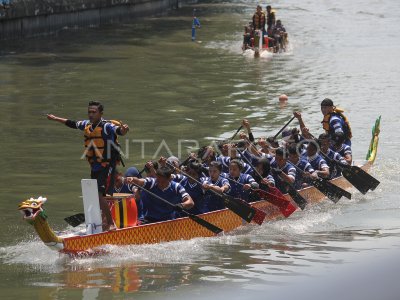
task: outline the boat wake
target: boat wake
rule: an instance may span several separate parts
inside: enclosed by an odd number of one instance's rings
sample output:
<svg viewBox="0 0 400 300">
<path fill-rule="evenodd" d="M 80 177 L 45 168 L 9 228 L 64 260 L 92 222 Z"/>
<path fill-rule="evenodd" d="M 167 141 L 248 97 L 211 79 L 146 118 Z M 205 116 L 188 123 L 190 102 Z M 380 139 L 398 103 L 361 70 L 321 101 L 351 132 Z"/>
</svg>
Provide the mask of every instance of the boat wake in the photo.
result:
<svg viewBox="0 0 400 300">
<path fill-rule="evenodd" d="M 16 265 L 24 265 L 31 269 L 36 270 L 45 271 L 49 273 L 59 273 L 62 269 L 62 264 L 66 261 L 67 257 L 45 246 L 40 239 L 35 237 L 30 240 L 23 241 L 15 245 L 0 248 L 0 260 L 3 264 Z"/>
</svg>

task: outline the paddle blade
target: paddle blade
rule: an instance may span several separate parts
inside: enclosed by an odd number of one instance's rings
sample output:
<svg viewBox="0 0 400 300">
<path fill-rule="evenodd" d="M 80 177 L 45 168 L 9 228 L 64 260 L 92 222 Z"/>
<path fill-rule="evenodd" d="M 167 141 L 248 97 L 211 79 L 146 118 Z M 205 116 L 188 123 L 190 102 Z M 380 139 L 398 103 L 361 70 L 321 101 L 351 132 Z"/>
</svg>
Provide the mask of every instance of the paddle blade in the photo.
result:
<svg viewBox="0 0 400 300">
<path fill-rule="evenodd" d="M 280 210 L 283 215 L 287 218 L 288 217 L 298 209 L 292 204 L 288 201 L 289 202 L 288 205 L 284 211 L 282 210 Z"/>
<path fill-rule="evenodd" d="M 291 197 L 293 200 L 298 206 L 301 210 L 304 210 L 307 204 L 307 200 L 301 196 L 293 186 L 288 184 L 288 192 Z"/>
<path fill-rule="evenodd" d="M 358 176 L 348 169 L 343 169 L 342 173 L 345 178 L 358 190 L 364 195 L 369 191 L 370 187 L 360 176 Z"/>
<path fill-rule="evenodd" d="M 343 189 L 339 187 L 328 181 L 327 181 L 320 178 L 312 181 L 312 185 L 313 185 L 326 196 L 335 203 L 336 203 L 344 196 L 349 199 L 351 199 L 351 194 Z"/>
<path fill-rule="evenodd" d="M 76 227 L 85 222 L 85 215 L 83 213 L 79 213 L 65 218 L 64 219 L 67 223 L 73 227 Z"/>
<path fill-rule="evenodd" d="M 258 213 L 258 217 L 257 215 L 258 220 L 256 223 L 260 225 L 263 223 L 259 221 L 262 217 L 262 221 L 263 221 L 266 215 L 265 213 L 258 209 L 249 205 L 248 203 L 244 201 L 225 194 L 222 194 L 225 206 L 231 210 L 236 214 L 242 218 L 247 222 L 251 222 L 257 213 Z"/>
<path fill-rule="evenodd" d="M 376 189 L 376 188 L 380 183 L 380 181 L 379 181 L 371 175 L 359 167 L 357 166 L 352 166 L 351 169 L 352 170 L 362 178 L 363 180 L 367 182 L 370 190 L 372 191 Z"/>
<path fill-rule="evenodd" d="M 278 189 L 274 187 L 268 187 L 268 192 L 260 189 L 253 190 L 260 196 L 260 198 L 265 200 L 269 202 L 275 206 L 279 208 L 280 212 L 287 218 L 288 217 L 295 211 L 296 211 L 296 207 L 289 202 Z"/>
<path fill-rule="evenodd" d="M 256 213 L 255 214 L 252 221 L 259 225 L 261 225 L 263 222 L 266 216 L 266 213 L 260 210 L 255 208 Z"/>
<path fill-rule="evenodd" d="M 200 225 L 208 229 L 213 232 L 213 233 L 218 234 L 224 231 L 220 228 L 210 223 L 199 217 L 195 215 L 191 214 L 188 213 L 188 217 L 199 224 Z"/>
</svg>

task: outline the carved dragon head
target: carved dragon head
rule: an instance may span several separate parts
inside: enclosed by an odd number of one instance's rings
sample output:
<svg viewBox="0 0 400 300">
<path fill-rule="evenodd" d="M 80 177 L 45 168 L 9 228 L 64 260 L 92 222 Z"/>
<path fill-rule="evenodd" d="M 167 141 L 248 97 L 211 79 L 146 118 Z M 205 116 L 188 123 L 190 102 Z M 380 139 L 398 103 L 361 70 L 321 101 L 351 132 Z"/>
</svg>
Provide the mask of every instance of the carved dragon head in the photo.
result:
<svg viewBox="0 0 400 300">
<path fill-rule="evenodd" d="M 41 196 L 37 198 L 31 198 L 24 201 L 19 204 L 18 209 L 21 213 L 23 215 L 23 219 L 29 222 L 30 223 L 34 221 L 38 215 L 42 215 L 45 219 L 46 217 L 44 211 L 42 207 L 43 205 L 47 200 L 47 198 L 41 197 Z"/>
</svg>

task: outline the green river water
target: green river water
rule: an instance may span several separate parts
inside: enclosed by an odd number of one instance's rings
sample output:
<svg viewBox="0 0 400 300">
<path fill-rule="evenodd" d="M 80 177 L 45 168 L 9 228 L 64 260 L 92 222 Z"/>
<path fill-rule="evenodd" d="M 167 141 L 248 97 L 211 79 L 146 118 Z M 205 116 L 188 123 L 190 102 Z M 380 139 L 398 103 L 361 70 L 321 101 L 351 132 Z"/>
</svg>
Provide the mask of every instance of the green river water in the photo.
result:
<svg viewBox="0 0 400 300">
<path fill-rule="evenodd" d="M 207 1 L 172 12 L 166 16 L 98 28 L 64 30 L 55 36 L 3 42 L 0 47 L 0 168 L 0 291 L 0 299 L 128 299 L 163 297 L 189 298 L 205 294 L 211 299 L 224 292 L 232 299 L 255 298 L 254 293 L 316 274 L 327 274 L 333 266 L 355 263 L 364 255 L 398 249 L 400 245 L 400 228 L 398 196 L 400 173 L 398 156 L 399 142 L 398 121 L 400 117 L 397 96 L 400 92 L 400 36 L 399 3 L 395 1 L 309 1 L 302 3 L 291 0 L 272 3 L 290 34 L 290 49 L 287 53 L 259 59 L 243 56 L 240 48 L 243 25 L 249 21 L 258 1 Z M 89 177 L 89 166 L 82 158 L 83 142 L 82 133 L 47 120 L 46 113 L 78 120 L 86 118 L 88 100 L 98 99 L 105 104 L 105 118 L 124 120 L 132 128 L 122 142 L 128 166 L 142 167 L 145 161 L 161 154 L 184 157 L 188 147 L 231 136 L 245 117 L 250 120 L 256 136 L 273 135 L 290 117 L 294 110 L 302 111 L 304 119 L 314 132 L 321 132 L 319 102 L 328 96 L 345 109 L 353 128 L 353 152 L 356 159 L 364 159 L 369 143 L 373 121 L 382 114 L 381 141 L 376 165 L 372 174 L 382 182 L 377 190 L 364 196 L 352 189 L 353 199 L 341 201 L 337 204 L 326 201 L 288 219 L 247 228 L 228 236 L 143 246 L 115 247 L 110 255 L 97 258 L 72 259 L 53 252 L 41 243 L 30 226 L 24 222 L 16 209 L 19 202 L 27 197 L 43 195 L 49 198 L 46 207 L 50 224 L 57 230 L 69 229 L 62 218 L 83 211 L 79 180 Z M 196 43 L 190 40 L 192 8 L 196 8 L 202 26 Z M 282 106 L 277 99 L 282 92 L 289 96 L 288 104 Z"/>
</svg>

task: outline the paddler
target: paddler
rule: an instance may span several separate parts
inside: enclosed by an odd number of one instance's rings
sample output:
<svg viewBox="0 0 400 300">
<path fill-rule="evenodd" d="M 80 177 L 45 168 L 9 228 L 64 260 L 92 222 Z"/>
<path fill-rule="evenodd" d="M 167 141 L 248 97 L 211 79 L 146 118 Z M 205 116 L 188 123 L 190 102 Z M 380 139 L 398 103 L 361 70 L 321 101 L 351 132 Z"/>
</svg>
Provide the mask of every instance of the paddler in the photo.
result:
<svg viewBox="0 0 400 300">
<path fill-rule="evenodd" d="M 114 184 L 113 184 L 115 169 L 121 158 L 117 141 L 117 135 L 125 135 L 129 129 L 128 125 L 115 121 L 108 121 L 103 118 L 103 113 L 104 107 L 99 101 L 90 101 L 88 105 L 88 116 L 89 120 L 76 121 L 55 116 L 51 114 L 46 115 L 48 119 L 64 124 L 73 129 L 79 129 L 84 131 L 85 143 L 85 154 L 91 168 L 91 178 L 97 180 L 99 196 L 100 207 L 107 223 L 103 225 L 103 230 L 107 231 L 115 227 L 107 202 L 103 197 L 108 193 L 112 195 Z"/>
<path fill-rule="evenodd" d="M 281 147 L 276 150 L 275 155 L 270 164 L 271 166 L 271 172 L 274 179 L 276 187 L 283 193 L 287 193 L 287 184 L 294 184 L 296 176 L 296 170 L 294 166 L 288 161 L 288 154 L 286 149 Z"/>
<path fill-rule="evenodd" d="M 151 223 L 175 219 L 182 210 L 183 209 L 188 210 L 192 208 L 194 204 L 192 199 L 183 186 L 179 183 L 172 181 L 172 172 L 170 167 L 164 166 L 160 166 L 156 171 L 156 178 L 148 177 L 144 179 L 135 177 L 130 177 L 126 178 L 126 183 L 140 186 L 174 205 L 172 206 L 168 205 L 157 198 L 146 192 L 146 197 L 141 197 L 140 202 L 141 206 L 140 207 L 141 214 L 139 217 L 142 223 Z"/>
</svg>

